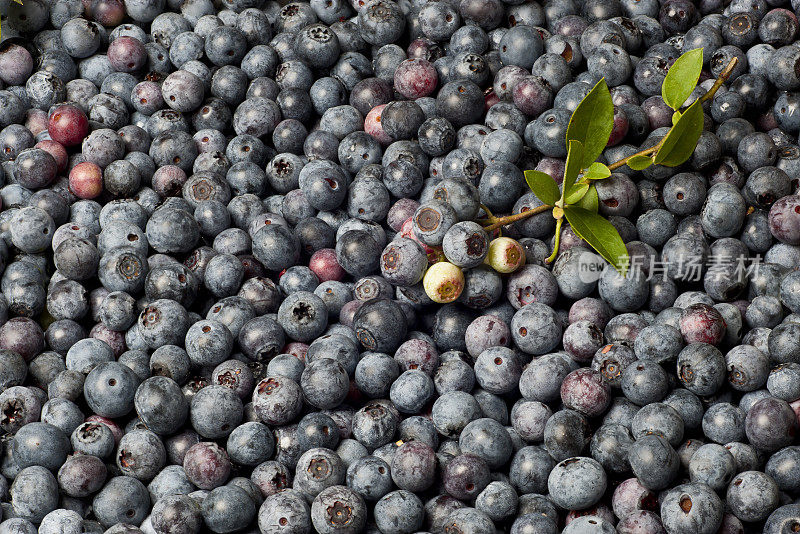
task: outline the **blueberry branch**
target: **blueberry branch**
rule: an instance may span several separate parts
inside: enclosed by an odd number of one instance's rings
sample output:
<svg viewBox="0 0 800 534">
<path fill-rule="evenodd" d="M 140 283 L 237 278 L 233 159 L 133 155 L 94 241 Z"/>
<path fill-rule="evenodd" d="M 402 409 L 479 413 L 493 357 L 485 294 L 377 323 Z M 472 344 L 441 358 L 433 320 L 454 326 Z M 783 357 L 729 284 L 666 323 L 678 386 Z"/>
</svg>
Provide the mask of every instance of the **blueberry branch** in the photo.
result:
<svg viewBox="0 0 800 534">
<path fill-rule="evenodd" d="M 555 237 L 553 250 L 551 255 L 544 261 L 549 264 L 556 260 L 560 246 L 561 229 L 563 222 L 563 217 L 561 217 L 556 220 Z"/>
<path fill-rule="evenodd" d="M 653 146 L 635 153 L 629 156 L 618 161 L 608 165 L 608 169 L 612 171 L 623 166 L 627 164 L 629 160 L 635 157 L 640 156 L 648 157 L 658 151 L 664 138 L 662 138 L 662 141 Z"/>
<path fill-rule="evenodd" d="M 484 230 L 490 232 L 504 226 L 545 212 L 552 209 L 552 206 L 548 205 L 542 205 L 517 214 L 501 217 L 495 217 L 493 221 L 486 219 L 478 221 L 485 226 Z"/>
<path fill-rule="evenodd" d="M 717 78 L 715 82 L 712 86 L 700 99 L 701 103 L 708 101 L 714 96 L 722 84 L 728 80 L 738 62 L 738 57 L 733 57 Z"/>
<path fill-rule="evenodd" d="M 733 57 L 717 78 L 713 85 L 704 95 L 700 97 L 700 102 L 702 103 L 711 99 L 716 93 L 723 83 L 728 80 L 738 61 L 738 57 Z M 664 136 L 657 144 L 653 146 L 638 152 L 611 164 L 607 167 L 612 171 L 627 164 L 629 160 L 637 156 L 641 156 L 648 157 L 657 152 L 660 148 L 666 136 Z"/>
<path fill-rule="evenodd" d="M 481 205 L 488 217 L 478 221 L 488 233 L 504 226 L 545 212 L 553 208 L 549 205 L 543 205 L 512 215 L 501 217 L 494 216 L 485 206 Z M 727 81 L 738 62 L 738 58 L 733 57 L 717 78 L 713 85 L 700 99 L 701 103 L 711 99 L 722 85 Z M 612 171 L 621 167 L 627 164 L 629 160 L 637 156 L 649 157 L 656 153 L 661 147 L 666 135 L 657 144 L 608 165 L 608 169 Z"/>
<path fill-rule="evenodd" d="M 486 213 L 487 216 L 488 217 L 481 222 L 485 221 L 491 224 L 496 223 L 497 219 L 493 214 L 489 208 L 483 204 L 479 204 L 480 208 Z"/>
</svg>

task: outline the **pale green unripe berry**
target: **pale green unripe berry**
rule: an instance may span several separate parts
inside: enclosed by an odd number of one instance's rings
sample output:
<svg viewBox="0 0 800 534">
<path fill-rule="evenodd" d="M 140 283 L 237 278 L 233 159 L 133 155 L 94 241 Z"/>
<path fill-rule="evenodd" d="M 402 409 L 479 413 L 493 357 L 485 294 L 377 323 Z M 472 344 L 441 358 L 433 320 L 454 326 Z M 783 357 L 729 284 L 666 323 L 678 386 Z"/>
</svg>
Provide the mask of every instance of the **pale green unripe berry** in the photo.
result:
<svg viewBox="0 0 800 534">
<path fill-rule="evenodd" d="M 525 262 L 526 257 L 525 252 L 521 244 L 517 241 L 511 238 L 505 237 L 498 237 L 490 242 L 489 249 L 485 262 L 498 272 L 503 273 L 512 273 L 522 266 Z"/>
<path fill-rule="evenodd" d="M 449 303 L 455 301 L 461 294 L 464 288 L 465 283 L 464 274 L 460 268 L 448 262 L 439 262 L 432 265 L 426 273 L 423 279 L 423 285 L 426 293 L 434 302 L 441 303 Z"/>
</svg>

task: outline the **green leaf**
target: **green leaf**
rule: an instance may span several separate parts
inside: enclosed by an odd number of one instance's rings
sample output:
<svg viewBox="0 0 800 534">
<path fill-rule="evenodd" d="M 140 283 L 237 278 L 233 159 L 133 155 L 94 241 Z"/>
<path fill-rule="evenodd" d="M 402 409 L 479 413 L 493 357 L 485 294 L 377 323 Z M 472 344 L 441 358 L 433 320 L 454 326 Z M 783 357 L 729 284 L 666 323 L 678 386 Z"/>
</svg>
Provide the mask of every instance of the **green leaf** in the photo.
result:
<svg viewBox="0 0 800 534">
<path fill-rule="evenodd" d="M 584 171 L 583 178 L 587 180 L 601 180 L 607 178 L 611 176 L 611 172 L 608 167 L 604 164 L 599 162 L 594 162 Z"/>
<path fill-rule="evenodd" d="M 599 200 L 595 185 L 591 185 L 585 195 L 578 201 L 573 204 L 576 206 L 585 209 L 593 213 L 597 213 L 599 205 Z"/>
<path fill-rule="evenodd" d="M 524 174 L 527 183 L 529 187 L 539 199 L 544 203 L 552 206 L 560 199 L 560 192 L 556 183 L 549 175 L 543 172 L 534 170 L 527 170 Z"/>
<path fill-rule="evenodd" d="M 671 119 L 671 121 L 673 125 L 677 124 L 678 121 L 682 115 L 680 111 L 675 111 L 672 116 Z"/>
<path fill-rule="evenodd" d="M 568 151 L 562 188 L 563 192 L 562 198 L 566 199 L 571 193 L 579 174 L 583 168 L 584 152 L 583 144 L 579 141 L 571 139 L 568 143 Z"/>
<path fill-rule="evenodd" d="M 572 206 L 565 206 L 565 213 L 566 218 L 574 232 L 591 246 L 621 274 L 624 275 L 628 262 L 627 250 L 619 234 L 613 225 L 601 216 L 583 208 Z"/>
<path fill-rule="evenodd" d="M 690 95 L 697 84 L 702 69 L 703 59 L 703 48 L 698 48 L 687 52 L 680 56 L 670 68 L 662 85 L 662 97 L 665 103 L 675 110 L 679 109 Z"/>
<path fill-rule="evenodd" d="M 582 199 L 589 189 L 589 184 L 580 182 L 574 185 L 569 193 L 565 195 L 565 203 L 566 205 L 578 203 Z"/>
<path fill-rule="evenodd" d="M 601 79 L 594 87 L 582 100 L 572 114 L 566 133 L 567 145 L 573 140 L 581 142 L 585 146 L 581 168 L 587 168 L 593 163 L 605 148 L 613 128 L 613 120 L 614 112 L 612 100 L 605 79 Z"/>
<path fill-rule="evenodd" d="M 690 158 L 696 146 L 703 129 L 704 119 L 702 105 L 698 99 L 683 113 L 677 123 L 673 126 L 664 139 L 660 148 L 653 159 L 654 163 L 670 167 L 678 166 Z"/>
<path fill-rule="evenodd" d="M 651 157 L 640 155 L 635 155 L 627 160 L 627 166 L 633 170 L 643 170 L 652 165 L 653 161 Z"/>
</svg>

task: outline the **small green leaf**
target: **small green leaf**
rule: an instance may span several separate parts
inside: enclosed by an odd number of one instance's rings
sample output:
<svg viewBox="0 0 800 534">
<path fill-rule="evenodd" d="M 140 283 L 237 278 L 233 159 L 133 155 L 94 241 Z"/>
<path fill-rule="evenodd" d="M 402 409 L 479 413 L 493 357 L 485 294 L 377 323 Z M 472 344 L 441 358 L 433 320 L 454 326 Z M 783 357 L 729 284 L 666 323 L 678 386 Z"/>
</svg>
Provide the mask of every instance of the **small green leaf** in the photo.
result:
<svg viewBox="0 0 800 534">
<path fill-rule="evenodd" d="M 572 206 L 565 206 L 565 215 L 573 231 L 590 245 L 623 276 L 628 266 L 628 257 L 627 250 L 616 228 L 603 217 L 583 208 Z"/>
<path fill-rule="evenodd" d="M 544 204 L 553 205 L 560 199 L 560 192 L 556 183 L 549 175 L 543 172 L 534 170 L 528 170 L 524 173 L 526 182 L 531 190 Z"/>
<path fill-rule="evenodd" d="M 678 121 L 667 134 L 654 158 L 654 163 L 670 167 L 678 166 L 690 158 L 696 146 L 703 129 L 704 119 L 702 105 L 698 99 L 683 113 Z"/>
<path fill-rule="evenodd" d="M 568 151 L 562 188 L 563 192 L 562 198 L 566 199 L 572 191 L 573 187 L 580 172 L 584 167 L 583 163 L 584 157 L 584 148 L 582 142 L 575 140 L 568 141 Z"/>
<path fill-rule="evenodd" d="M 697 84 L 702 69 L 703 59 L 703 48 L 697 48 L 689 51 L 680 56 L 670 68 L 666 76 L 662 85 L 662 97 L 665 103 L 675 110 L 679 109 L 690 95 Z"/>
<path fill-rule="evenodd" d="M 591 185 L 585 195 L 578 201 L 573 204 L 576 206 L 585 209 L 593 213 L 597 213 L 599 205 L 599 200 L 595 185 Z"/>
<path fill-rule="evenodd" d="M 627 166 L 633 170 L 643 170 L 647 168 L 653 164 L 653 161 L 651 157 L 640 155 L 635 155 L 627 160 Z"/>
<path fill-rule="evenodd" d="M 608 167 L 604 164 L 599 162 L 594 162 L 584 171 L 583 178 L 587 180 L 601 180 L 607 178 L 611 176 L 611 172 Z"/>
<path fill-rule="evenodd" d="M 682 115 L 680 111 L 675 111 L 672 116 L 671 119 L 671 121 L 673 125 L 677 124 L 677 123 L 681 116 Z"/>
<path fill-rule="evenodd" d="M 588 191 L 590 187 L 588 183 L 579 182 L 579 183 L 574 184 L 569 193 L 565 195 L 565 204 L 567 205 L 576 203 L 580 201 Z"/>
<path fill-rule="evenodd" d="M 601 79 L 594 87 L 582 100 L 572 114 L 566 133 L 567 145 L 573 140 L 581 142 L 585 146 L 581 168 L 587 168 L 593 163 L 605 148 L 613 128 L 614 109 L 610 93 L 606 84 L 605 79 Z"/>
</svg>

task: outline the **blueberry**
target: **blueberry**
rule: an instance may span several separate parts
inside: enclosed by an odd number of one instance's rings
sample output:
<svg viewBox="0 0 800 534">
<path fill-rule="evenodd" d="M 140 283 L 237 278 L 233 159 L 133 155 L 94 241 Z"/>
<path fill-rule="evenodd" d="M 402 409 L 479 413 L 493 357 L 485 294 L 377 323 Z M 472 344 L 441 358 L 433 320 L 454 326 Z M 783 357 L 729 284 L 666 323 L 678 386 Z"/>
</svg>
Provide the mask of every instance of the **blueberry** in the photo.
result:
<svg viewBox="0 0 800 534">
<path fill-rule="evenodd" d="M 83 386 L 84 395 L 87 402 L 95 413 L 108 417 L 119 417 L 130 412 L 134 406 L 134 396 L 139 385 L 140 379 L 130 368 L 117 362 L 100 362 L 88 374 Z"/>
<path fill-rule="evenodd" d="M 322 413 L 313 413 L 303 417 L 298 424 L 298 439 L 303 449 L 322 448 L 334 449 L 339 441 L 339 434 L 336 428 L 336 424 L 331 417 Z"/>
<path fill-rule="evenodd" d="M 686 388 L 699 395 L 707 395 L 715 393 L 725 380 L 725 363 L 724 358 L 717 348 L 703 343 L 691 343 L 679 353 L 677 365 L 679 378 Z"/>
<path fill-rule="evenodd" d="M 215 320 L 199 321 L 191 326 L 186 333 L 185 343 L 187 355 L 192 363 L 197 366 L 216 366 L 229 357 L 234 341 L 233 336 L 226 326 Z"/>
<path fill-rule="evenodd" d="M 44 422 L 31 422 L 19 428 L 14 436 L 11 446 L 11 454 L 16 465 L 22 469 L 32 466 L 42 466 L 55 472 L 64 461 L 70 449 L 70 445 L 68 437 L 60 428 Z"/>
<path fill-rule="evenodd" d="M 550 402 L 560 397 L 560 388 L 563 380 L 571 370 L 570 364 L 558 355 L 547 354 L 534 360 L 524 368 L 520 377 L 519 386 L 520 392 L 526 399 Z"/>
<path fill-rule="evenodd" d="M 643 437 L 635 441 L 629 450 L 629 459 L 632 470 L 644 487 L 653 490 L 665 489 L 675 477 L 680 466 L 680 461 L 677 454 L 670 444 L 663 437 L 652 434 Z"/>
<path fill-rule="evenodd" d="M 392 487 L 392 483 L 389 465 L 381 459 L 374 456 L 366 456 L 354 462 L 347 470 L 347 486 L 357 492 L 366 500 L 375 501 L 381 498 L 390 492 Z"/>
<path fill-rule="evenodd" d="M 154 529 L 162 530 L 170 528 L 173 521 L 177 521 L 186 532 L 192 532 L 201 528 L 202 522 L 202 514 L 200 506 L 191 497 L 184 495 L 169 495 L 155 502 L 151 514 L 150 520 Z"/>
<path fill-rule="evenodd" d="M 442 476 L 445 489 L 452 496 L 465 500 L 470 500 L 479 494 L 489 484 L 489 468 L 485 461 L 475 455 L 463 454 L 451 459 L 446 465 Z"/>
<path fill-rule="evenodd" d="M 315 294 L 304 291 L 299 291 L 288 296 L 278 309 L 278 322 L 290 337 L 299 341 L 308 341 L 320 335 L 327 326 L 328 316 L 324 302 Z"/>
<path fill-rule="evenodd" d="M 436 106 L 437 114 L 447 120 L 455 126 L 461 126 L 472 123 L 479 117 L 483 103 L 483 99 L 480 89 L 473 81 L 451 81 L 442 86 L 436 98 Z"/>
<path fill-rule="evenodd" d="M 422 501 L 414 493 L 404 490 L 400 490 L 387 494 L 376 503 L 375 508 L 377 525 L 381 532 L 392 533 L 400 533 L 413 531 L 421 526 L 424 518 L 424 510 Z"/>
<path fill-rule="evenodd" d="M 343 533 L 355 533 L 360 531 L 364 528 L 367 518 L 367 509 L 363 499 L 354 491 L 344 486 L 334 485 L 320 492 L 314 499 L 311 506 L 311 520 L 315 529 L 322 534 Z M 381 0 L 376 0 L 372 3 L 382 3 Z"/>
<path fill-rule="evenodd" d="M 463 453 L 476 455 L 486 461 L 490 468 L 498 467 L 510 459 L 512 453 L 510 437 L 501 424 L 490 418 L 481 418 L 470 422 L 464 428 L 459 438 L 459 444 Z"/>
<path fill-rule="evenodd" d="M 621 383 L 623 394 L 631 401 L 642 406 L 657 402 L 663 399 L 669 390 L 668 377 L 661 367 L 657 363 L 650 361 L 631 363 L 623 372 Z"/>
<path fill-rule="evenodd" d="M 139 416 L 151 430 L 161 433 L 167 433 L 172 429 L 179 427 L 186 419 L 188 412 L 188 405 L 177 383 L 172 379 L 162 376 L 154 376 L 144 381 L 137 389 L 134 398 L 134 405 Z"/>
<path fill-rule="evenodd" d="M 724 507 L 723 503 L 714 491 L 704 483 L 691 483 L 678 486 L 669 491 L 661 505 L 661 514 L 666 528 L 679 532 L 714 532 L 722 523 Z"/>
<path fill-rule="evenodd" d="M 756 402 L 747 412 L 745 427 L 747 437 L 751 444 L 758 449 L 771 452 L 779 449 L 791 443 L 791 437 L 796 430 L 796 419 L 789 416 L 791 410 L 785 401 L 771 397 L 767 397 Z"/>
<path fill-rule="evenodd" d="M 118 476 L 109 480 L 100 492 L 96 494 L 93 500 L 93 507 L 95 511 L 95 515 L 102 525 L 110 526 L 118 522 L 127 521 L 140 524 L 144 519 L 150 507 L 150 498 L 144 485 L 136 479 L 126 476 Z"/>
<path fill-rule="evenodd" d="M 9 491 L 12 510 L 21 519 L 33 522 L 40 522 L 49 513 L 58 507 L 58 486 L 55 476 L 42 466 L 30 466 L 19 471 L 14 479 Z"/>
<path fill-rule="evenodd" d="M 310 508 L 304 497 L 298 491 L 288 489 L 276 494 L 267 496 L 258 511 L 257 521 L 260 529 L 266 530 L 270 529 L 289 530 L 287 531 L 307 529 L 311 524 Z"/>
<path fill-rule="evenodd" d="M 433 482 L 433 470 L 436 460 L 434 452 L 429 446 L 421 442 L 412 441 L 401 444 L 392 458 L 390 472 L 395 485 L 404 490 L 418 492 L 430 487 Z"/>
<path fill-rule="evenodd" d="M 798 510 L 796 505 L 783 505 L 775 509 L 768 517 L 764 527 L 765 532 L 780 532 L 781 529 L 788 528 L 792 528 L 792 525 L 796 523 Z"/>
<path fill-rule="evenodd" d="M 205 523 L 212 532 L 223 533 L 232 532 L 238 529 L 240 524 L 249 524 L 256 516 L 256 507 L 245 491 L 235 486 L 224 486 L 213 489 L 203 501 L 202 506 L 202 516 Z"/>
<path fill-rule="evenodd" d="M 745 471 L 737 475 L 729 485 L 726 497 L 726 502 L 736 516 L 745 521 L 757 521 L 765 519 L 779 504 L 779 490 L 773 479 L 767 474 L 756 471 Z"/>
<path fill-rule="evenodd" d="M 322 358 L 309 364 L 303 371 L 300 385 L 306 401 L 319 408 L 328 409 L 336 407 L 343 401 L 347 394 L 349 385 L 346 371 L 339 362 L 328 358 Z M 266 387 L 269 388 L 269 382 Z"/>
<path fill-rule="evenodd" d="M 124 476 L 131 476 L 140 480 L 150 480 L 163 468 L 166 461 L 166 454 L 163 444 L 157 435 L 147 430 L 135 430 L 124 435 L 120 441 L 116 457 L 117 468 Z"/>
<path fill-rule="evenodd" d="M 341 460 L 334 451 L 324 448 L 312 448 L 301 455 L 298 461 L 294 481 L 294 488 L 303 493 L 309 498 L 315 497 L 324 489 L 343 483 L 345 478 L 345 468 Z"/>
</svg>

